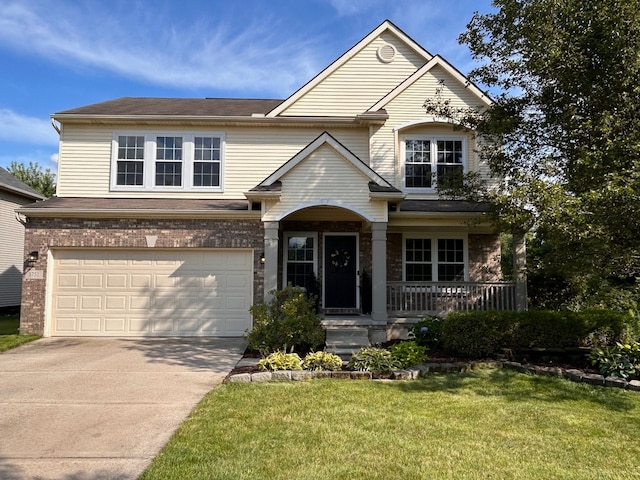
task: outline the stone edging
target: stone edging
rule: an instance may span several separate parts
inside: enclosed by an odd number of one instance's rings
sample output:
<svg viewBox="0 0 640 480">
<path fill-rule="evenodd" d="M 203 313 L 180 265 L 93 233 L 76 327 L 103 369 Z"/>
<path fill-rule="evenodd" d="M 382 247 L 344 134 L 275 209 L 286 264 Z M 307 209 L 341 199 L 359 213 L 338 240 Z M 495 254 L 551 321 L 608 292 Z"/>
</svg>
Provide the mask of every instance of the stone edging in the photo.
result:
<svg viewBox="0 0 640 480">
<path fill-rule="evenodd" d="M 567 369 L 524 364 L 506 361 L 488 361 L 459 362 L 453 363 L 427 363 L 419 365 L 411 369 L 395 371 L 385 376 L 375 375 L 371 372 L 353 371 L 306 371 L 302 370 L 292 371 L 287 370 L 270 372 L 244 373 L 229 376 L 226 381 L 232 383 L 256 383 L 274 381 L 296 381 L 320 378 L 333 378 L 359 380 L 385 379 L 398 380 L 412 380 L 425 377 L 434 373 L 455 373 L 474 370 L 481 368 L 507 368 L 523 373 L 552 376 L 576 382 L 624 389 L 636 391 L 640 391 L 640 380 L 627 381 L 616 377 L 605 377 L 601 375 L 588 373 L 575 369 Z"/>
</svg>

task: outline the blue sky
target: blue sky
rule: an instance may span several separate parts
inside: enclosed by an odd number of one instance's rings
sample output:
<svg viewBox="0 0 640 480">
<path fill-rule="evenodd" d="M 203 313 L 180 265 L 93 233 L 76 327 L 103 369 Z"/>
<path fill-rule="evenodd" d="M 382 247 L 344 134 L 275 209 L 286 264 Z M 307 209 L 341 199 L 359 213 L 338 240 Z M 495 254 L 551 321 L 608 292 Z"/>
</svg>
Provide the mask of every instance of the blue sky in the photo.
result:
<svg viewBox="0 0 640 480">
<path fill-rule="evenodd" d="M 486 13 L 493 11 L 489 0 L 102 0 L 0 0 L 0 166 L 8 167 L 12 161 L 28 164 L 30 160 L 55 171 L 57 164 L 58 137 L 50 122 L 50 115 L 56 112 L 124 96 L 159 97 L 195 97 L 286 98 L 387 18 L 433 54 L 440 54 L 465 74 L 475 65 L 466 47 L 456 41 L 475 11 Z"/>
</svg>

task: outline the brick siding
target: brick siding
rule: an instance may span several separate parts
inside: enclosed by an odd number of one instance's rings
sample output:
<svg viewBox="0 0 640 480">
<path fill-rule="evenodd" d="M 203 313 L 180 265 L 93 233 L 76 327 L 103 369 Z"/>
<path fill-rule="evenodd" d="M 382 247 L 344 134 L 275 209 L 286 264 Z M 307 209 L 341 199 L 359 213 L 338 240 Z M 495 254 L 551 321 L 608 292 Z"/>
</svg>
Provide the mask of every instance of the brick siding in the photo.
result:
<svg viewBox="0 0 640 480">
<path fill-rule="evenodd" d="M 27 271 L 23 281 L 21 320 L 21 333 L 43 334 L 44 326 L 48 250 L 54 248 L 147 248 L 146 235 L 157 236 L 155 248 L 244 248 L 256 250 L 254 270 L 254 303 L 263 300 L 264 282 L 263 267 L 260 262 L 259 255 L 264 249 L 264 230 L 261 220 L 179 220 L 129 219 L 64 219 L 32 218 L 26 226 L 25 243 L 25 253 L 38 250 L 39 254 L 37 262 L 31 269 L 39 274 L 33 278 Z"/>
</svg>

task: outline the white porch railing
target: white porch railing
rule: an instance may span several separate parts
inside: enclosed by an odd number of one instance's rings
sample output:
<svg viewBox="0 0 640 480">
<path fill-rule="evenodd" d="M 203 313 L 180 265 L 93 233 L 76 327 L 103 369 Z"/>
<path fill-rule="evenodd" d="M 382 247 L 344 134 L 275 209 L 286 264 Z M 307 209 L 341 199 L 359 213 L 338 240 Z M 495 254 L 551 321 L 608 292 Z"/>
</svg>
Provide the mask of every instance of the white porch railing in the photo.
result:
<svg viewBox="0 0 640 480">
<path fill-rule="evenodd" d="M 481 311 L 504 310 L 516 310 L 516 284 L 504 282 L 387 282 L 387 311 L 389 316 L 411 316 L 421 314 L 443 314 L 456 311 Z"/>
</svg>

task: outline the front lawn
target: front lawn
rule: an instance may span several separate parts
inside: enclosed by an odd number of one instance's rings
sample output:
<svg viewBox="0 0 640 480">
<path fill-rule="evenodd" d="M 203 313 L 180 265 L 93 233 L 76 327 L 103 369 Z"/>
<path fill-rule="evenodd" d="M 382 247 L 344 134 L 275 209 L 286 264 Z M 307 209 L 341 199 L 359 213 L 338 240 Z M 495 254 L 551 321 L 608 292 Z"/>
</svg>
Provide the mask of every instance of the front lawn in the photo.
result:
<svg viewBox="0 0 640 480">
<path fill-rule="evenodd" d="M 573 383 L 561 379 L 523 375 L 512 371 L 488 369 L 464 374 L 441 375 L 410 382 L 395 381 L 389 382 L 335 380 L 248 384 L 225 384 L 207 395 L 141 478 L 145 480 L 160 479 L 361 479 L 615 479 L 640 478 L 640 394 Z"/>
<path fill-rule="evenodd" d="M 41 337 L 37 335 L 19 335 L 19 325 L 20 321 L 18 316 L 5 316 L 0 318 L 0 352 L 2 352 L 19 346 L 25 343 L 27 343 L 39 338 Z"/>
</svg>

